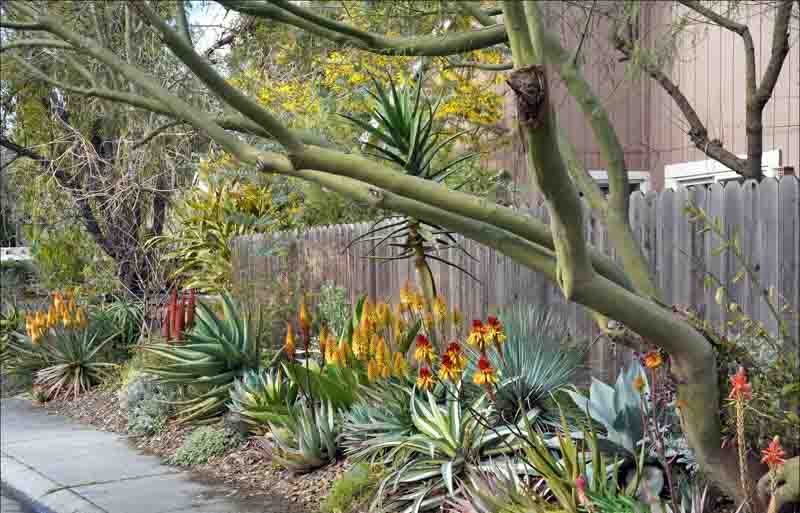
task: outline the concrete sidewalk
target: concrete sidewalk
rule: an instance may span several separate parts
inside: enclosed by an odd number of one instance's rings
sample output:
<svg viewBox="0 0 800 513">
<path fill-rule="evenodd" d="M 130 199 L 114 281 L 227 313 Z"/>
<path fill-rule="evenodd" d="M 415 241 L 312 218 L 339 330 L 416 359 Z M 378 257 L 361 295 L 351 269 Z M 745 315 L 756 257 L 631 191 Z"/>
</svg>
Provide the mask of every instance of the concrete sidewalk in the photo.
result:
<svg viewBox="0 0 800 513">
<path fill-rule="evenodd" d="M 230 498 L 231 490 L 191 480 L 188 472 L 161 464 L 159 458 L 140 454 L 130 446 L 124 437 L 112 433 L 100 432 L 47 413 L 21 399 L 3 399 L 0 403 L 0 477 L 4 486 L 31 502 L 36 510 L 51 513 L 285 513 L 287 509 L 264 503 L 268 500 L 238 501 Z"/>
</svg>

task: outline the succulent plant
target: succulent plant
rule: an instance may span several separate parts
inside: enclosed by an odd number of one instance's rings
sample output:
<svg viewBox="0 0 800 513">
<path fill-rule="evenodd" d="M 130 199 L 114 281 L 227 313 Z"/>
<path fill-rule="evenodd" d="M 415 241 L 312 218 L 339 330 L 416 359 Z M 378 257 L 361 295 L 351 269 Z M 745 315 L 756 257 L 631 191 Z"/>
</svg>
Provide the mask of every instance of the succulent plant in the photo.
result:
<svg viewBox="0 0 800 513">
<path fill-rule="evenodd" d="M 262 444 L 270 458 L 286 468 L 296 473 L 306 473 L 334 461 L 338 453 L 338 426 L 335 409 L 328 401 L 313 405 L 303 402 L 297 404 L 290 411 L 286 426 L 272 426 L 272 441 Z"/>
<path fill-rule="evenodd" d="M 194 328 L 185 334 L 186 342 L 180 346 L 161 343 L 149 345 L 144 348 L 167 363 L 162 366 L 145 368 L 145 371 L 157 377 L 161 383 L 187 386 L 190 399 L 175 403 L 179 409 L 177 421 L 182 422 L 207 419 L 221 415 L 225 412 L 235 380 L 249 371 L 259 368 L 260 350 L 258 337 L 259 329 L 252 330 L 248 316 L 242 317 L 236 304 L 228 292 L 222 294 L 223 318 L 217 317 L 209 307 L 198 301 Z"/>
<path fill-rule="evenodd" d="M 491 409 L 486 403 L 486 398 L 482 397 L 468 405 L 456 399 L 449 399 L 445 408 L 437 404 L 432 394 L 426 393 L 426 400 L 414 395 L 411 400 L 411 417 L 416 432 L 406 436 L 395 436 L 384 443 L 385 452 L 382 461 L 394 467 L 381 482 L 372 505 L 373 510 L 390 511 L 429 511 L 441 508 L 448 496 L 455 497 L 457 484 L 468 472 L 488 467 L 501 461 L 519 471 L 525 471 L 510 459 L 515 450 L 513 430 L 506 426 L 491 429 L 475 412 L 483 416 Z"/>
<path fill-rule="evenodd" d="M 637 455 L 639 451 L 638 443 L 645 438 L 645 428 L 643 421 L 641 393 L 634 388 L 634 380 L 640 378 L 644 383 L 644 394 L 647 388 L 646 373 L 640 364 L 635 361 L 626 369 L 620 373 L 613 387 L 593 378 L 588 398 L 575 391 L 568 391 L 570 396 L 578 407 L 606 429 L 606 433 L 603 439 L 632 455 Z M 610 450 L 614 447 L 605 447 Z"/>
<path fill-rule="evenodd" d="M 290 409 L 294 406 L 298 393 L 298 387 L 280 370 L 274 369 L 250 370 L 236 381 L 230 392 L 231 400 L 230 410 L 247 423 L 251 431 L 262 434 L 268 427 L 270 423 L 277 424 L 286 424 Z"/>
</svg>

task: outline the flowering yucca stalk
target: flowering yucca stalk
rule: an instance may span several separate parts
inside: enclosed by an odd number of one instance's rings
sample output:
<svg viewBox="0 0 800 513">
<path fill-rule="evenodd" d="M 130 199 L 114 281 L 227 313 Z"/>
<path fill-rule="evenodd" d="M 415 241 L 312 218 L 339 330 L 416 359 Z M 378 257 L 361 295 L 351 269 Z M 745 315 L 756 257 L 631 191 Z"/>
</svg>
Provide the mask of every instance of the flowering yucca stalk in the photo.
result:
<svg viewBox="0 0 800 513">
<path fill-rule="evenodd" d="M 736 414 L 737 443 L 739 462 L 740 483 L 744 496 L 747 497 L 749 492 L 746 471 L 746 454 L 747 452 L 745 434 L 745 401 L 752 399 L 751 386 L 748 382 L 747 374 L 744 368 L 740 366 L 735 375 L 730 378 L 732 387 L 728 398 L 734 402 Z M 743 507 L 746 512 L 747 506 L 747 499 L 744 499 Z"/>
</svg>

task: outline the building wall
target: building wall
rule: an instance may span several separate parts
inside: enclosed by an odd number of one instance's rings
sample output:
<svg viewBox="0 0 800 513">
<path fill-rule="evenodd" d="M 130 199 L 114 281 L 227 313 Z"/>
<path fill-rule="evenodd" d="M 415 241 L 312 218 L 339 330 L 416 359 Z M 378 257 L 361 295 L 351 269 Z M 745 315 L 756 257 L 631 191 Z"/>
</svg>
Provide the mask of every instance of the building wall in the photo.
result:
<svg viewBox="0 0 800 513">
<path fill-rule="evenodd" d="M 709 159 L 703 153 L 694 148 L 686 132 L 688 124 L 672 100 L 657 83 L 647 77 L 635 79 L 625 75 L 625 63 L 620 63 L 609 41 L 609 23 L 599 16 L 592 24 L 583 47 L 583 73 L 598 96 L 602 99 L 625 150 L 628 170 L 651 171 L 651 186 L 656 189 L 664 187 L 664 165 Z M 711 138 L 719 138 L 727 148 L 737 154 L 746 154 L 743 43 L 738 35 L 714 25 L 697 25 L 688 29 L 681 39 L 681 50 L 672 64 L 670 75 L 687 97 L 708 129 Z M 800 174 L 800 33 L 796 19 L 791 26 L 790 48 L 772 98 L 764 109 L 764 150 L 781 149 L 783 166 L 791 166 Z M 587 167 L 596 170 L 605 169 L 590 129 L 575 102 L 566 93 L 557 77 L 552 78 L 558 121 L 568 134 Z M 768 62 L 772 44 L 773 11 L 763 5 L 745 4 L 740 21 L 748 23 L 756 48 L 757 74 L 759 81 Z M 660 41 L 667 27 L 685 8 L 676 2 L 647 2 L 642 10 L 642 31 L 654 42 Z M 524 155 L 520 143 L 516 142 L 487 160 L 490 166 L 512 170 L 515 181 L 529 201 L 535 203 L 536 198 L 526 176 Z M 552 2 L 550 27 L 559 33 L 566 48 L 575 49 L 580 38 L 580 24 L 570 19 L 567 2 Z M 506 96 L 505 126 L 516 129 L 515 111 L 511 94 L 505 86 L 500 86 Z"/>
<path fill-rule="evenodd" d="M 671 76 L 684 92 L 705 124 L 711 138 L 719 138 L 725 147 L 737 154 L 746 154 L 745 111 L 745 66 L 743 42 L 740 36 L 718 26 L 707 25 L 691 27 L 689 36 L 683 39 L 683 50 L 673 65 Z M 800 172 L 800 34 L 795 20 L 790 35 L 790 51 L 786 58 L 772 98 L 764 109 L 764 150 L 782 149 L 782 166 L 793 166 L 796 172 Z M 649 113 L 652 177 L 657 184 L 663 184 L 664 165 L 709 159 L 702 152 L 694 148 L 686 134 L 684 117 L 672 100 L 658 85 L 651 82 Z M 756 52 L 756 72 L 759 82 L 770 58 L 774 20 L 772 8 L 744 2 L 742 15 L 736 20 L 747 24 L 751 32 Z M 646 21 L 655 35 L 661 34 L 668 23 L 683 12 L 684 7 L 674 2 L 653 2 Z"/>
</svg>

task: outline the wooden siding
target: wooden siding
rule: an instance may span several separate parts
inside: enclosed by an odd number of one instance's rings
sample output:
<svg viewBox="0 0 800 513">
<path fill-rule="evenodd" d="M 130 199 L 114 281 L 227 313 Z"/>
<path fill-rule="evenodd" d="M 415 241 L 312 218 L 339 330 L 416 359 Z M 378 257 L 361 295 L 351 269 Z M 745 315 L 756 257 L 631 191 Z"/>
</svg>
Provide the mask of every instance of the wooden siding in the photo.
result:
<svg viewBox="0 0 800 513">
<path fill-rule="evenodd" d="M 602 99 L 625 150 L 628 170 L 651 171 L 651 186 L 660 191 L 664 182 L 664 165 L 709 159 L 693 146 L 686 132 L 688 125 L 679 109 L 658 84 L 645 76 L 635 82 L 625 77 L 625 64 L 619 62 L 608 41 L 608 24 L 599 16 L 591 26 L 591 35 L 585 42 L 583 73 L 598 96 Z M 743 44 L 739 36 L 723 28 L 711 25 L 694 25 L 683 34 L 678 57 L 674 61 L 668 75 L 679 85 L 705 124 L 711 138 L 719 138 L 726 148 L 737 154 L 746 154 L 744 68 Z M 790 48 L 772 98 L 764 109 L 764 151 L 781 149 L 783 166 L 793 166 L 796 174 L 800 172 L 800 37 L 797 22 L 793 20 L 790 32 Z M 558 79 L 554 76 L 553 83 L 559 123 L 563 126 L 588 169 L 606 169 L 590 130 L 574 101 L 568 97 Z M 760 80 L 771 53 L 774 10 L 763 5 L 745 3 L 740 21 L 748 23 L 756 48 L 757 76 Z M 642 30 L 652 42 L 659 41 L 667 26 L 686 9 L 676 2 L 646 2 L 642 12 Z M 509 169 L 527 198 L 521 205 L 536 205 L 536 195 L 531 192 L 521 146 L 513 143 L 487 160 L 488 166 Z M 567 48 L 576 48 L 578 39 L 564 2 L 555 2 L 550 11 L 557 14 L 550 25 L 558 32 Z M 504 125 L 513 130 L 517 126 L 510 93 L 502 86 L 507 99 Z"/>
</svg>

